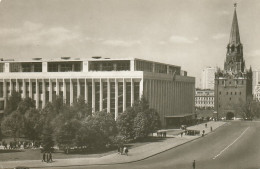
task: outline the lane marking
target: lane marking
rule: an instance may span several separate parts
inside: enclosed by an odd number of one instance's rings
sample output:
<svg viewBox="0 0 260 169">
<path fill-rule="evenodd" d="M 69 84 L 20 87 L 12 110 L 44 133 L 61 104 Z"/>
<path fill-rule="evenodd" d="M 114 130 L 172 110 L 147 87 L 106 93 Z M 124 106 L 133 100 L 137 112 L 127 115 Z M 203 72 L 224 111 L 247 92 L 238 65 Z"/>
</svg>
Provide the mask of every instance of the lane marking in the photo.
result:
<svg viewBox="0 0 260 169">
<path fill-rule="evenodd" d="M 251 127 L 247 127 L 240 135 L 240 136 L 233 141 L 233 142 L 223 149 L 220 153 L 216 155 L 213 159 L 215 159 L 219 156 L 226 150 L 235 143 L 238 139 L 242 137 L 242 135 Z"/>
</svg>

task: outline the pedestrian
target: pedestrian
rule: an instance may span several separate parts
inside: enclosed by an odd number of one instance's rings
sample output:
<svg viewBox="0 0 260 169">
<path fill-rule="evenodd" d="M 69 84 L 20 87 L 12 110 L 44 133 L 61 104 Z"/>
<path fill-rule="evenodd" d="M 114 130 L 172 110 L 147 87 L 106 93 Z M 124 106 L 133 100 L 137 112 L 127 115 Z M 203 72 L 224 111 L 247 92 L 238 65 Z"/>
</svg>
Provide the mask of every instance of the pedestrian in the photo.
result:
<svg viewBox="0 0 260 169">
<path fill-rule="evenodd" d="M 211 125 L 211 129 L 210 127 L 211 131 L 211 133 L 213 129 Z"/>
<path fill-rule="evenodd" d="M 118 154 L 120 154 L 120 145 L 118 145 Z"/>
<path fill-rule="evenodd" d="M 123 154 L 126 154 L 126 150 L 128 153 L 127 147 L 125 145 L 123 149 Z"/>
<path fill-rule="evenodd" d="M 183 134 L 183 133 L 182 131 L 181 134 L 181 138 Z"/>
<path fill-rule="evenodd" d="M 45 160 L 46 156 L 45 152 L 43 152 L 42 161 L 43 162 L 47 161 L 46 160 L 46 158 Z"/>
<path fill-rule="evenodd" d="M 207 128 L 207 123 L 205 123 L 205 128 Z"/>
<path fill-rule="evenodd" d="M 205 130 L 203 130 L 202 133 L 202 138 L 204 136 L 205 132 Z"/>
<path fill-rule="evenodd" d="M 193 168 L 194 169 L 195 169 L 195 164 L 196 166 L 195 161 L 195 159 L 192 164 Z"/>
<path fill-rule="evenodd" d="M 123 146 L 121 144 L 120 149 L 120 153 L 122 156 L 123 152 Z"/>
<path fill-rule="evenodd" d="M 129 148 L 125 147 L 125 153 L 128 157 L 128 149 Z"/>
<path fill-rule="evenodd" d="M 49 163 L 49 153 L 46 153 L 46 162 Z"/>
<path fill-rule="evenodd" d="M 53 161 L 52 158 L 52 153 L 50 151 L 49 156 L 49 161 L 52 162 Z"/>
</svg>

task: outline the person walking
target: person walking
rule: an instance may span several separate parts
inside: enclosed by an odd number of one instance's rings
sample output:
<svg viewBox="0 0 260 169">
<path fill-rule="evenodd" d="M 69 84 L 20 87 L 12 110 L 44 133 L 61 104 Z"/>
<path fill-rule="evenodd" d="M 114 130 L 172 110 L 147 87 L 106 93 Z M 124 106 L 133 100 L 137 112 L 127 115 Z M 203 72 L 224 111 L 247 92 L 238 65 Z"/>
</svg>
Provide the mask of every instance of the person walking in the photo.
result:
<svg viewBox="0 0 260 169">
<path fill-rule="evenodd" d="M 49 156 L 49 161 L 52 162 L 53 161 L 52 158 L 52 153 L 50 151 Z"/>
<path fill-rule="evenodd" d="M 42 161 L 43 162 L 47 161 L 46 160 L 46 158 L 45 160 L 46 156 L 45 152 L 43 152 Z"/>
<path fill-rule="evenodd" d="M 195 169 L 195 164 L 196 166 L 195 161 L 195 159 L 192 164 L 193 169 Z"/>
<path fill-rule="evenodd" d="M 46 162 L 49 163 L 49 153 L 46 153 Z"/>
<path fill-rule="evenodd" d="M 129 148 L 125 147 L 125 153 L 128 157 L 128 149 Z"/>
</svg>

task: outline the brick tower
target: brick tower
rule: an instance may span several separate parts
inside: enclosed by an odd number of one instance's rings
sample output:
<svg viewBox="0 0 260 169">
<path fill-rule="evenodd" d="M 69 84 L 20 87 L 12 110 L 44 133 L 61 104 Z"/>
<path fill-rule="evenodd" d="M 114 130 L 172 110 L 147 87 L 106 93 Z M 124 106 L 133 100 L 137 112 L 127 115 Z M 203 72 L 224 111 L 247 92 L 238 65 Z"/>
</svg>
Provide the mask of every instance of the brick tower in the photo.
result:
<svg viewBox="0 0 260 169">
<path fill-rule="evenodd" d="M 236 4 L 234 4 L 234 11 L 229 42 L 227 48 L 226 59 L 224 65 L 224 70 L 218 69 L 215 75 L 215 102 L 214 106 L 219 118 L 224 117 L 228 119 L 234 117 L 240 117 L 235 111 L 237 105 L 242 105 L 246 103 L 252 96 L 252 69 L 246 70 L 245 65 L 245 61 L 243 57 L 243 46 L 240 40 L 239 28 L 238 23 L 236 9 Z"/>
</svg>

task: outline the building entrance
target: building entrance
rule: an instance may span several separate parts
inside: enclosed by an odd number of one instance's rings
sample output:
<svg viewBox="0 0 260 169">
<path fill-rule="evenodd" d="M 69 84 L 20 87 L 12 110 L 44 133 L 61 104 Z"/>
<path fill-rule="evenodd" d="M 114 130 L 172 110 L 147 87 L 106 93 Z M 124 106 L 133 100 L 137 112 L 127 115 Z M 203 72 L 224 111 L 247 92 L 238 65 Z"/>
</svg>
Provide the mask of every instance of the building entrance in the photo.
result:
<svg viewBox="0 0 260 169">
<path fill-rule="evenodd" d="M 226 116 L 226 120 L 232 120 L 233 117 L 234 119 L 234 113 L 232 112 L 227 112 Z"/>
</svg>

